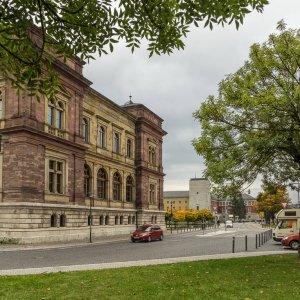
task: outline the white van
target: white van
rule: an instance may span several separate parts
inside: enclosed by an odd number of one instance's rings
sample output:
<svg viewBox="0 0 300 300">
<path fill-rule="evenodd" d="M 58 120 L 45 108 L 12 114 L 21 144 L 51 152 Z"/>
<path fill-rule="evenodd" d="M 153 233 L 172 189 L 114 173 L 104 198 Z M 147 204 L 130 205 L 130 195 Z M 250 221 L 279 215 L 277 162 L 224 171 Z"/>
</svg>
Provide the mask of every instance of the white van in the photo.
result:
<svg viewBox="0 0 300 300">
<path fill-rule="evenodd" d="M 226 228 L 233 228 L 233 224 L 232 220 L 227 220 L 225 223 Z"/>
<path fill-rule="evenodd" d="M 276 214 L 277 225 L 273 232 L 273 240 L 277 241 L 281 241 L 283 237 L 288 236 L 295 233 L 298 233 L 300 228 L 300 209 L 282 209 Z"/>
</svg>

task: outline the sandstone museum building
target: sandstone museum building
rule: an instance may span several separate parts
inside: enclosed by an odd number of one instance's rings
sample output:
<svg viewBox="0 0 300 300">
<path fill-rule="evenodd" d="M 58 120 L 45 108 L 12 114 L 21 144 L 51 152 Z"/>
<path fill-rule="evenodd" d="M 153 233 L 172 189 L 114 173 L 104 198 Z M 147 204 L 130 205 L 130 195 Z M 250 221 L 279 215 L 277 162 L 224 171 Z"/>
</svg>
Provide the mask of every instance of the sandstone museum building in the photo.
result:
<svg viewBox="0 0 300 300">
<path fill-rule="evenodd" d="M 162 128 L 162 119 L 142 104 L 136 104 L 131 101 L 122 106 L 118 105 L 90 87 L 91 82 L 82 75 L 83 64 L 76 57 L 65 62 L 57 61 L 53 64 L 59 75 L 61 87 L 53 101 L 41 96 L 40 102 L 23 91 L 17 93 L 5 78 L 0 80 L 0 134 L 1 140 L 0 165 L 0 239 L 12 238 L 22 243 L 40 243 L 52 241 L 88 240 L 90 227 L 94 238 L 128 233 L 141 223 L 153 223 L 164 225 L 162 147 L 163 137 L 166 133 Z"/>
</svg>

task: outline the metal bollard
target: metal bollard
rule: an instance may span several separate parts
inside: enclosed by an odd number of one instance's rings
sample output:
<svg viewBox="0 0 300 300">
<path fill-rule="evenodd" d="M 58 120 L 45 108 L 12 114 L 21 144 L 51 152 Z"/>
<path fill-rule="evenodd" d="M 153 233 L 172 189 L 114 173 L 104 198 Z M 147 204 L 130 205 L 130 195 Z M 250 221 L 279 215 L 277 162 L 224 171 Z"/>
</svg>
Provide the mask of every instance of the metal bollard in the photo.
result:
<svg viewBox="0 0 300 300">
<path fill-rule="evenodd" d="M 256 233 L 255 240 L 256 243 L 255 244 L 256 250 L 258 247 L 258 237 Z"/>
<path fill-rule="evenodd" d="M 232 253 L 235 253 L 235 237 L 233 237 L 232 244 Z"/>
<path fill-rule="evenodd" d="M 245 239 L 245 251 L 248 251 L 248 239 L 246 234 Z"/>
</svg>

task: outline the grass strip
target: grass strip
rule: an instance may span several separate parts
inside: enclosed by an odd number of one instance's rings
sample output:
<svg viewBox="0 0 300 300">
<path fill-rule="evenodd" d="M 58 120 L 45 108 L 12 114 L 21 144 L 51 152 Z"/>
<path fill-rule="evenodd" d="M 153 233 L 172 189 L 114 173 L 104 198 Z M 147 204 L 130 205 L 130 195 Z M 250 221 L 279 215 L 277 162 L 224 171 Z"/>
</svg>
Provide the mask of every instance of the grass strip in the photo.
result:
<svg viewBox="0 0 300 300">
<path fill-rule="evenodd" d="M 261 299 L 265 300 L 300 299 L 300 261 L 295 253 L 290 255 L 280 255 L 201 261 L 152 266 L 122 268 L 118 269 L 56 273 L 37 275 L 15 276 L 6 276 L 0 277 L 0 300 L 17 300 L 36 299 L 40 300 L 61 299 L 83 300 L 98 299 L 132 299 L 204 299 L 225 300 L 229 299 L 246 300 L 252 300 Z"/>
</svg>

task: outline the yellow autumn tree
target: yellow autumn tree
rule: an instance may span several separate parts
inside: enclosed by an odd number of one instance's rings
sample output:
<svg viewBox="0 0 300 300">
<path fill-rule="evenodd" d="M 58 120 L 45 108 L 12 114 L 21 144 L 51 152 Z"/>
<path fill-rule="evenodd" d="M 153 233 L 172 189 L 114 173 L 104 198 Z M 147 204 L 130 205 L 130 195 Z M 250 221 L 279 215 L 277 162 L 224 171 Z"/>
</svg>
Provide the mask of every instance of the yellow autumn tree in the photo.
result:
<svg viewBox="0 0 300 300">
<path fill-rule="evenodd" d="M 173 211 L 173 220 L 176 222 L 184 222 L 185 220 L 185 211 L 181 210 L 176 210 L 178 211 Z"/>
<path fill-rule="evenodd" d="M 262 192 L 258 195 L 257 200 L 255 206 L 258 212 L 263 212 L 267 223 L 270 223 L 271 219 L 274 224 L 275 215 L 279 210 L 283 208 L 283 203 L 289 203 L 290 199 L 289 200 L 289 195 L 286 189 L 286 187 L 282 186 L 273 185 L 273 184 L 268 182 L 264 182 L 263 186 L 263 192 Z"/>
</svg>

